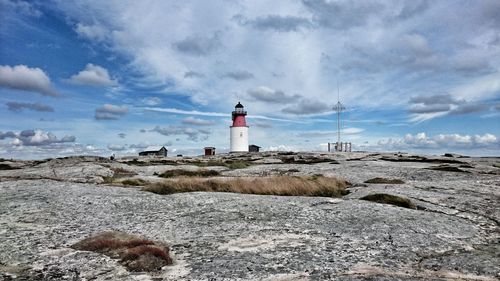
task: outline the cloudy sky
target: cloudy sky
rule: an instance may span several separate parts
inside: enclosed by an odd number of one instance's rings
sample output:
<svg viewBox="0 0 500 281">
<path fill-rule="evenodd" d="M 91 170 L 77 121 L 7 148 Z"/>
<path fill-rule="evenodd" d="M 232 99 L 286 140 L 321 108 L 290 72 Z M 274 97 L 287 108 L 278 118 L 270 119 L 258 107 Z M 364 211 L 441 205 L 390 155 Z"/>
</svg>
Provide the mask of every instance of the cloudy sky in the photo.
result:
<svg viewBox="0 0 500 281">
<path fill-rule="evenodd" d="M 37 158 L 77 154 L 120 155 L 134 154 L 148 146 L 165 145 L 172 154 L 200 154 L 203 146 L 215 146 L 220 151 L 228 151 L 230 114 L 239 100 L 249 113 L 250 142 L 272 150 L 326 150 L 326 143 L 336 141 L 336 114 L 331 110 L 337 101 L 337 91 L 346 108 L 342 124 L 343 140 L 353 142 L 353 149 L 421 152 L 426 153 L 458 152 L 473 155 L 500 155 L 500 0 L 450 1 L 349 1 L 315 0 L 259 1 L 255 0 L 171 1 L 26 1 L 0 0 L 0 157 Z"/>
</svg>

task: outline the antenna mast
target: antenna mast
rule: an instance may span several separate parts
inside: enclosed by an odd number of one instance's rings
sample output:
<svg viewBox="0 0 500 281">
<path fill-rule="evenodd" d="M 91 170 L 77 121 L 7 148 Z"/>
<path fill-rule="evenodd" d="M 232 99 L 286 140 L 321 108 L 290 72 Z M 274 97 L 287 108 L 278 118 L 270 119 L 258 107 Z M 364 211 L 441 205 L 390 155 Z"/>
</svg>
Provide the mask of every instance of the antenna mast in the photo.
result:
<svg viewBox="0 0 500 281">
<path fill-rule="evenodd" d="M 339 90 L 338 78 L 337 80 L 337 87 L 338 101 L 336 105 L 334 106 L 333 110 L 337 112 L 337 131 L 338 139 L 337 141 L 340 145 L 340 135 L 341 127 L 340 123 L 341 111 L 346 109 L 340 101 L 340 97 Z"/>
</svg>

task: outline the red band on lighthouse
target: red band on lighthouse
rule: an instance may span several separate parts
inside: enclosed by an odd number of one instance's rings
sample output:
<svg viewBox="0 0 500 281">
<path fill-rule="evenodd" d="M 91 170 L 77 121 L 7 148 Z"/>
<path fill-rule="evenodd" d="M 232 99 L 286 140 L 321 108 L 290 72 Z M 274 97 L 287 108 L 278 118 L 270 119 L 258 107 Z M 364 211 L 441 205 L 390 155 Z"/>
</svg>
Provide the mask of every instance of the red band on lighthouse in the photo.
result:
<svg viewBox="0 0 500 281">
<path fill-rule="evenodd" d="M 244 127 L 248 126 L 246 124 L 245 116 L 243 115 L 238 115 L 233 118 L 233 127 Z"/>
<path fill-rule="evenodd" d="M 238 103 L 235 107 L 235 109 L 232 113 L 232 119 L 233 123 L 232 126 L 235 127 L 247 127 L 246 122 L 245 115 L 246 117 L 247 113 L 244 109 L 243 105 L 239 102 Z"/>
</svg>

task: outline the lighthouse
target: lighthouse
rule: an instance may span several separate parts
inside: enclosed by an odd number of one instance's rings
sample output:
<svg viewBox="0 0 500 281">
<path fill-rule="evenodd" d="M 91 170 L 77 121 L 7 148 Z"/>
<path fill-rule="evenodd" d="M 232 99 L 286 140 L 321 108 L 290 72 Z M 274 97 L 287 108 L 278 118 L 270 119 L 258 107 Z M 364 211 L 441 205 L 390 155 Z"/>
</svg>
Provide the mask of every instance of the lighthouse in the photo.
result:
<svg viewBox="0 0 500 281">
<path fill-rule="evenodd" d="M 239 102 L 235 107 L 235 109 L 232 113 L 232 119 L 233 123 L 230 127 L 230 152 L 248 152 L 249 147 L 248 144 L 248 127 L 246 124 L 245 115 L 246 117 L 247 113 L 244 109 L 244 106 Z"/>
</svg>

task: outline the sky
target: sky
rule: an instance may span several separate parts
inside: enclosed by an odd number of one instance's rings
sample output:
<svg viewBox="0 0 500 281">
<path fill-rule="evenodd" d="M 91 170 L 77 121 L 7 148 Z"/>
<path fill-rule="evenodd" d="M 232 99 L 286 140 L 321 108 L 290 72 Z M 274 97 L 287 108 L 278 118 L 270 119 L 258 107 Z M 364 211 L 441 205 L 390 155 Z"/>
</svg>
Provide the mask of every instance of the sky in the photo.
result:
<svg viewBox="0 0 500 281">
<path fill-rule="evenodd" d="M 248 112 L 249 142 L 261 146 L 263 150 L 325 151 L 328 143 L 337 141 L 337 116 L 333 109 L 339 97 L 346 110 L 341 115 L 341 140 L 351 142 L 354 150 L 373 151 L 402 151 L 414 153 L 439 154 L 446 152 L 488 156 L 500 156 L 500 0 L 450 1 L 400 0 L 358 1 L 312 0 L 264 1 L 257 0 L 169 1 L 131 1 L 63 0 L 29 1 L 0 0 L 0 157 L 29 159 L 76 155 L 133 155 L 152 146 L 167 146 L 169 154 L 200 155 L 204 146 L 215 146 L 218 152 L 228 152 L 230 115 L 239 100 Z"/>
</svg>

